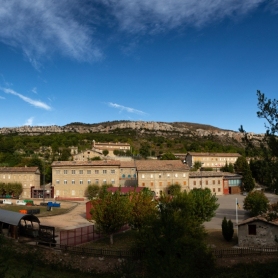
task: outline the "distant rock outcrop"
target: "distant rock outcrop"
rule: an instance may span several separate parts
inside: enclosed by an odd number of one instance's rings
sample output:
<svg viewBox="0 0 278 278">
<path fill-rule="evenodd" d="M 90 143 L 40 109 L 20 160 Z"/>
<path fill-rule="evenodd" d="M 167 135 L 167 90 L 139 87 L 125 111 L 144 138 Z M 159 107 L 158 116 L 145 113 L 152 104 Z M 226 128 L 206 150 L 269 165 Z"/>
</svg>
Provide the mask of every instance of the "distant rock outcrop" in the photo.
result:
<svg viewBox="0 0 278 278">
<path fill-rule="evenodd" d="M 152 134 L 160 136 L 167 136 L 171 135 L 187 137 L 218 137 L 224 139 L 230 139 L 238 141 L 236 142 L 241 142 L 243 137 L 243 133 L 222 129 L 208 125 L 199 124 L 195 123 L 179 122 L 170 123 L 162 122 L 127 121 L 115 121 L 113 122 L 107 122 L 96 124 L 73 123 L 63 126 L 26 126 L 11 128 L 0 128 L 0 134 L 9 134 L 16 133 L 19 135 L 31 135 L 49 134 L 66 132 L 89 133 L 111 133 L 117 130 L 133 130 L 139 134 Z M 254 141 L 261 141 L 264 136 L 264 134 L 247 133 L 248 138 Z"/>
</svg>

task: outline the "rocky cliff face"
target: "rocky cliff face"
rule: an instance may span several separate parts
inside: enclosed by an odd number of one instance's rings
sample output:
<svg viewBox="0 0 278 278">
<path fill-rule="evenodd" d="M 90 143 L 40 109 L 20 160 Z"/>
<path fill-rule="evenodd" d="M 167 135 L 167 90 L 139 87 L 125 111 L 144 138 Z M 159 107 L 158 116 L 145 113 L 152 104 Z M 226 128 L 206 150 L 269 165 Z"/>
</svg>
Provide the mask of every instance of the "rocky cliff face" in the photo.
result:
<svg viewBox="0 0 278 278">
<path fill-rule="evenodd" d="M 210 136 L 235 140 L 241 142 L 244 134 L 235 131 L 225 130 L 212 126 L 192 123 L 180 122 L 171 123 L 159 122 L 128 121 L 127 121 L 108 122 L 96 124 L 90 124 L 74 123 L 63 126 L 25 126 L 13 128 L 0 128 L 0 134 L 7 134 L 16 133 L 20 135 L 31 135 L 48 134 L 66 132 L 89 133 L 112 133 L 118 130 L 131 130 L 136 131 L 138 135 L 149 134 L 153 134 L 159 136 L 169 136 L 171 135 L 187 137 L 210 137 Z M 264 135 L 265 134 L 260 134 L 248 133 L 247 136 L 251 139 L 257 141 L 261 141 Z"/>
</svg>

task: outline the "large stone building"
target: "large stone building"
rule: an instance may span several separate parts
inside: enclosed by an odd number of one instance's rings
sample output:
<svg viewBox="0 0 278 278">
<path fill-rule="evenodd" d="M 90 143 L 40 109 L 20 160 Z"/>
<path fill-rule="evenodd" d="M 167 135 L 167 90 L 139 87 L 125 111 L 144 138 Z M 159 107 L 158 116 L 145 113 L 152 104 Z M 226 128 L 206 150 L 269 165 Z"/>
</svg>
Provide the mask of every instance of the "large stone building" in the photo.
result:
<svg viewBox="0 0 278 278">
<path fill-rule="evenodd" d="M 111 184 L 114 186 L 119 186 L 120 166 L 120 162 L 118 161 L 110 160 L 94 161 L 88 160 L 90 161 L 56 161 L 52 163 L 52 183 L 54 187 L 54 197 L 65 197 L 69 198 L 80 197 L 84 197 L 86 194 L 86 190 L 88 185 L 95 184 L 101 185 L 106 184 Z"/>
<path fill-rule="evenodd" d="M 195 162 L 200 162 L 203 168 L 212 168 L 216 170 L 220 169 L 221 167 L 225 166 L 226 162 L 229 166 L 230 163 L 233 164 L 236 162 L 237 158 L 241 156 L 240 154 L 236 153 L 212 153 L 192 152 L 188 152 L 186 156 L 186 162 L 189 167 L 193 167 Z"/>
<path fill-rule="evenodd" d="M 28 198 L 32 197 L 32 190 L 35 188 L 40 188 L 40 172 L 38 167 L 0 167 L 0 182 L 3 183 L 21 183 L 22 185 L 23 191 L 21 195 L 22 198 Z"/>
<path fill-rule="evenodd" d="M 180 160 L 137 160 L 136 164 L 138 179 L 138 186 L 142 187 L 146 187 L 153 191 L 156 196 L 160 196 L 160 194 L 166 190 L 170 185 L 175 184 L 180 184 L 182 192 L 189 189 L 188 184 L 189 186 L 189 167 L 181 162 Z"/>
<path fill-rule="evenodd" d="M 189 173 L 189 189 L 191 190 L 195 188 L 208 188 L 216 195 L 222 195 L 240 193 L 240 188 L 242 176 L 235 174 L 225 172 L 215 171 L 199 171 L 195 172 L 195 171 Z"/>
</svg>

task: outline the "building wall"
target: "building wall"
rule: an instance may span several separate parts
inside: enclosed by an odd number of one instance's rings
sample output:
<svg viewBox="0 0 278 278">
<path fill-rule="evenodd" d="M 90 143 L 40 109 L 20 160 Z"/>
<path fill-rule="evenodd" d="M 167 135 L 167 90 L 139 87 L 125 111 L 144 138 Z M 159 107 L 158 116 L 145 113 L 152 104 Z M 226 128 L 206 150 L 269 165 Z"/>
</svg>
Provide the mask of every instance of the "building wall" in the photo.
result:
<svg viewBox="0 0 278 278">
<path fill-rule="evenodd" d="M 54 193 L 54 197 L 83 197 L 85 196 L 88 185 L 96 184 L 100 185 L 107 184 L 111 184 L 114 186 L 119 186 L 119 166 L 113 165 L 102 165 L 98 166 L 96 165 L 92 166 L 86 165 L 64 165 L 60 167 L 52 167 L 52 182 L 55 188 Z"/>
<path fill-rule="evenodd" d="M 191 190 L 195 188 L 209 188 L 213 194 L 214 193 L 216 195 L 223 195 L 223 177 L 221 176 L 200 176 L 202 175 L 198 176 L 192 177 L 190 175 L 189 180 L 189 189 Z"/>
<path fill-rule="evenodd" d="M 213 168 L 220 168 L 226 165 L 226 161 L 228 165 L 230 163 L 234 164 L 240 155 L 235 153 L 188 153 L 186 157 L 186 162 L 190 168 L 191 167 L 195 164 L 194 163 L 198 161 L 202 163 L 202 167 Z"/>
<path fill-rule="evenodd" d="M 34 187 L 40 188 L 40 172 L 38 171 L 22 171 L 24 170 L 17 171 L 13 171 L 12 167 L 7 167 L 7 171 L 3 170 L 1 171 L 0 176 L 0 182 L 7 183 L 21 183 L 22 185 L 23 191 L 21 195 L 22 198 L 31 198 L 31 188 Z M 26 167 L 20 167 L 20 168 L 24 169 Z"/>
<path fill-rule="evenodd" d="M 278 236 L 278 228 L 276 225 L 270 224 L 266 222 L 260 221 L 254 221 L 249 223 L 243 224 L 238 226 L 238 245 L 241 247 L 277 247 L 278 245 L 276 241 L 275 240 L 275 236 Z M 249 233 L 249 229 L 248 225 L 256 225 L 256 235 L 250 235 Z"/>
<path fill-rule="evenodd" d="M 161 192 L 166 192 L 167 187 L 168 187 L 173 184 L 179 184 L 181 187 L 181 191 L 188 190 L 189 179 L 188 181 L 189 174 L 188 176 L 188 171 L 180 171 L 176 170 L 170 171 L 156 171 L 158 170 L 150 171 L 145 171 L 141 170 L 143 171 L 138 171 L 138 186 L 142 187 L 146 187 L 148 188 L 155 193 L 156 196 L 160 196 Z"/>
</svg>

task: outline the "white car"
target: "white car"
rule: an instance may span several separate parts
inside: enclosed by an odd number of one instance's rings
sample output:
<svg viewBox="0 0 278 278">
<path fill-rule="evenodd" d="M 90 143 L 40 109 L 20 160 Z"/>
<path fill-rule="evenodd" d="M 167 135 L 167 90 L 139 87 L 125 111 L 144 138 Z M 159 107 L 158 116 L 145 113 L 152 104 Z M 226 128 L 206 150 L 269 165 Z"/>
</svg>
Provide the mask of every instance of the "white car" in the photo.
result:
<svg viewBox="0 0 278 278">
<path fill-rule="evenodd" d="M 16 205 L 27 205 L 25 204 L 27 203 L 22 200 L 16 200 Z"/>
<path fill-rule="evenodd" d="M 3 199 L 3 204 L 12 204 L 12 201 L 11 200 Z"/>
</svg>

